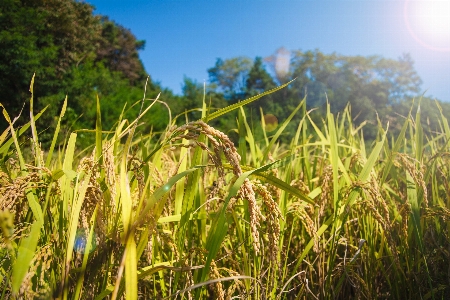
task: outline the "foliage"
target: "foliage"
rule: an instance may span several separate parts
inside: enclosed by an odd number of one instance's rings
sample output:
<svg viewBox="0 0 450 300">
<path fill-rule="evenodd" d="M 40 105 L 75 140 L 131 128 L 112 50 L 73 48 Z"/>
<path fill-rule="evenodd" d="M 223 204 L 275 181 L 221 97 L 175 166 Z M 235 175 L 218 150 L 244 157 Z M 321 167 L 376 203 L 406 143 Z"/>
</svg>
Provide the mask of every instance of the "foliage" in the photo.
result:
<svg viewBox="0 0 450 300">
<path fill-rule="evenodd" d="M 326 112 L 326 102 L 330 103 L 331 113 L 341 112 L 350 102 L 352 109 L 352 115 L 357 125 L 368 122 L 365 128 L 365 135 L 370 140 L 374 140 L 377 132 L 377 116 L 383 121 L 397 122 L 394 107 L 408 105 L 413 97 L 417 96 L 420 91 L 421 80 L 414 68 L 412 59 L 407 53 L 397 60 L 383 58 L 378 56 L 345 56 L 334 53 L 330 54 L 324 54 L 318 50 L 305 52 L 298 50 L 291 53 L 284 48 L 280 48 L 274 55 L 266 59 L 266 66 L 270 66 L 273 72 L 266 72 L 262 58 L 256 58 L 252 66 L 247 61 L 239 66 L 239 62 L 244 59 L 240 57 L 224 60 L 218 59 L 214 68 L 209 69 L 210 79 L 213 84 L 217 84 L 217 91 L 223 91 L 228 99 L 235 101 L 252 95 L 263 89 L 269 89 L 274 86 L 275 82 L 285 82 L 296 79 L 287 89 L 249 108 L 249 118 L 258 121 L 261 117 L 259 107 L 266 113 L 274 114 L 279 120 L 285 120 L 291 111 L 295 108 L 297 99 L 308 96 L 307 107 L 314 110 L 310 115 L 315 122 L 321 125 L 321 119 Z M 295 134 L 295 128 L 290 125 L 281 140 L 287 141 Z M 394 128 L 401 127 L 401 122 L 395 124 Z M 241 84 L 243 77 L 246 81 L 245 87 Z"/>
<path fill-rule="evenodd" d="M 249 72 L 248 77 L 246 81 L 246 97 L 254 96 L 267 90 L 273 89 L 276 85 L 270 74 L 266 71 L 261 57 L 256 57 L 254 61 L 253 65 Z M 249 107 L 259 111 L 258 107 L 263 107 L 265 112 L 270 113 L 277 115 L 282 114 L 282 107 L 276 103 L 276 98 L 274 98 L 274 95 L 270 95 L 255 103 L 250 104 Z"/>
<path fill-rule="evenodd" d="M 0 59 L 0 81 L 3 98 L 2 103 L 8 107 L 12 113 L 17 114 L 27 97 L 26 93 L 30 79 L 34 72 L 43 84 L 36 91 L 36 96 L 46 96 L 60 90 L 60 82 L 64 74 L 72 64 L 78 62 L 83 56 L 94 50 L 95 40 L 101 29 L 100 25 L 92 15 L 92 8 L 85 4 L 73 1 L 31 1 L 7 0 L 0 3 L 0 18 L 1 28 L 0 35 L 2 55 Z"/>
<path fill-rule="evenodd" d="M 8 0 L 0 2 L 0 50 L 2 54 L 0 61 L 0 88 L 2 92 L 2 104 L 7 107 L 12 116 L 18 116 L 28 97 L 27 90 L 30 78 L 35 73 L 39 83 L 35 88 L 35 107 L 40 110 L 49 105 L 51 111 L 42 118 L 42 125 L 38 124 L 39 130 L 47 130 L 49 126 L 54 126 L 54 116 L 59 114 L 64 99 L 67 94 L 74 100 L 69 108 L 73 119 L 67 121 L 71 125 L 83 114 L 88 118 L 75 123 L 75 128 L 91 127 L 91 118 L 95 113 L 95 94 L 108 95 L 112 93 L 124 95 L 131 87 L 138 86 L 141 91 L 147 76 L 138 55 L 138 50 L 143 49 L 145 42 L 137 40 L 131 32 L 104 17 L 93 15 L 93 7 L 86 3 L 72 0 L 40 0 L 36 1 L 18 0 Z M 116 105 L 113 118 L 117 119 L 126 101 L 139 100 L 133 94 L 122 99 L 120 103 L 111 103 L 109 107 Z M 0 129 L 4 130 L 8 125 L 3 119 L 0 123 Z M 25 122 L 25 118 L 20 118 L 17 124 Z M 43 135 L 42 142 L 49 141 Z M 25 112 L 30 109 L 25 106 Z"/>
<path fill-rule="evenodd" d="M 236 101 L 243 98 L 245 91 L 246 84 L 248 73 L 252 66 L 252 63 L 250 59 L 246 57 L 237 57 L 225 60 L 217 59 L 215 66 L 209 69 L 208 70 L 210 81 L 211 83 L 216 85 L 224 94 L 227 99 Z"/>
<path fill-rule="evenodd" d="M 96 61 L 103 62 L 108 69 L 112 71 L 119 72 L 134 85 L 141 82 L 146 79 L 146 74 L 142 62 L 140 61 L 138 51 L 144 49 L 145 45 L 145 41 L 140 40 L 138 41 L 131 31 L 109 20 L 106 16 L 101 17 L 102 30 L 100 44 L 96 52 Z"/>
<path fill-rule="evenodd" d="M 178 106 L 170 105 L 174 112 L 180 116 L 177 124 L 183 124 L 190 120 L 200 119 L 202 115 L 201 109 L 204 102 L 209 111 L 213 112 L 226 107 L 229 103 L 221 93 L 217 93 L 212 90 L 210 85 L 206 86 L 206 84 L 200 84 L 194 80 L 186 77 L 184 79 L 184 84 L 182 90 L 183 94 L 177 105 Z M 226 132 L 234 127 L 232 122 L 234 114 L 233 114 L 212 120 L 211 124 Z"/>
</svg>

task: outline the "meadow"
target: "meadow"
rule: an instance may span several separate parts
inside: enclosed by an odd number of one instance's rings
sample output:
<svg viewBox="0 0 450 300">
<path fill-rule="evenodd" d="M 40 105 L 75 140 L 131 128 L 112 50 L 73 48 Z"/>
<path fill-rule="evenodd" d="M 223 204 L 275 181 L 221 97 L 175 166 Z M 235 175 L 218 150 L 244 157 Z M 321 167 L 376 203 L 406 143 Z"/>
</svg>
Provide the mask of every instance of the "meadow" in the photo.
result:
<svg viewBox="0 0 450 300">
<path fill-rule="evenodd" d="M 448 299 L 450 295 L 450 246 L 449 242 L 450 216 L 450 125 L 441 110 L 439 128 L 424 129 L 420 108 L 404 116 L 400 133 L 395 136 L 389 135 L 389 124 L 378 123 L 377 139 L 370 141 L 364 139 L 364 124 L 355 127 L 350 106 L 336 116 L 328 111 L 319 125 L 310 118 L 305 99 L 299 99 L 297 108 L 270 133 L 262 117 L 261 123 L 263 138 L 257 138 L 246 117 L 246 105 L 282 88 L 286 84 L 219 110 L 209 109 L 208 100 L 204 97 L 200 120 L 188 120 L 186 115 L 173 116 L 164 132 L 142 132 L 140 118 L 165 99 L 141 99 L 140 114 L 133 120 L 119 118 L 113 128 L 102 128 L 100 101 L 97 97 L 97 115 L 95 128 L 63 134 L 61 126 L 69 99 L 64 102 L 51 143 L 43 149 L 35 123 L 45 111 L 34 113 L 31 95 L 29 122 L 19 128 L 3 106 L 3 116 L 11 126 L 0 137 L 0 299 L 6 299 L 363 299 Z M 235 139 L 207 123 L 231 112 L 236 113 Z M 290 143 L 280 143 L 279 138 L 294 120 L 299 120 Z M 79 148 L 81 134 L 95 137 L 93 144 L 86 148 Z M 183 126 L 174 126 L 180 117 L 187 120 Z"/>
</svg>

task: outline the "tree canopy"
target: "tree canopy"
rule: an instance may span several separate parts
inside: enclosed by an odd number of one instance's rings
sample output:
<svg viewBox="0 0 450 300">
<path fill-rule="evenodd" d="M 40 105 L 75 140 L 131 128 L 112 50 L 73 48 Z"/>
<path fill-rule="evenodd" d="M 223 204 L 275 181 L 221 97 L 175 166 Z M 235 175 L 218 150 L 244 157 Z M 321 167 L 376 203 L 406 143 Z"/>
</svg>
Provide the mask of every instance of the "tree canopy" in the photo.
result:
<svg viewBox="0 0 450 300">
<path fill-rule="evenodd" d="M 300 50 L 294 51 L 288 55 L 286 49 L 280 48 L 274 55 L 264 60 L 257 57 L 254 62 L 250 65 L 247 59 L 243 65 L 239 63 L 244 58 L 218 59 L 215 67 L 208 70 L 213 88 L 226 94 L 230 100 L 238 100 L 272 88 L 277 84 L 295 79 L 293 83 L 286 89 L 262 99 L 250 106 L 261 107 L 264 112 L 274 114 L 280 119 L 286 118 L 302 98 L 307 96 L 307 104 L 309 108 L 317 108 L 311 114 L 313 118 L 319 119 L 323 117 L 326 103 L 330 103 L 331 109 L 334 113 L 342 111 L 349 102 L 357 124 L 368 120 L 372 125 L 367 126 L 368 135 L 376 133 L 377 114 L 383 120 L 392 120 L 393 106 L 398 107 L 400 102 L 409 100 L 416 96 L 420 96 L 421 79 L 414 68 L 414 63 L 409 55 L 405 54 L 396 60 L 384 58 L 379 56 L 347 56 L 334 53 L 326 55 L 318 50 L 304 52 Z M 253 119 L 260 119 L 259 109 L 252 109 Z M 267 72 L 265 66 L 271 66 L 272 72 Z M 241 85 L 242 79 L 246 79 L 246 85 Z"/>
<path fill-rule="evenodd" d="M 24 104 L 28 102 L 30 80 L 35 72 L 36 78 L 34 92 L 36 107 L 39 110 L 50 104 L 49 110 L 42 119 L 45 124 L 50 124 L 66 95 L 70 97 L 70 110 L 75 120 L 80 115 L 85 114 L 85 120 L 89 121 L 96 94 L 106 97 L 120 94 L 120 88 L 128 88 L 139 87 L 139 93 L 141 98 L 143 84 L 147 75 L 137 52 L 143 49 L 145 42 L 139 40 L 128 30 L 110 20 L 105 16 L 97 16 L 93 14 L 93 7 L 86 3 L 70 0 L 6 0 L 0 2 L 0 79 L 1 102 L 12 116 L 18 115 Z M 123 99 L 117 110 L 122 109 L 124 101 L 131 100 L 136 101 L 137 90 Z M 3 119 L 0 123 L 0 129 L 4 129 L 7 125 Z M 85 126 L 80 120 L 80 127 Z M 108 106 L 113 103 L 104 103 Z"/>
</svg>

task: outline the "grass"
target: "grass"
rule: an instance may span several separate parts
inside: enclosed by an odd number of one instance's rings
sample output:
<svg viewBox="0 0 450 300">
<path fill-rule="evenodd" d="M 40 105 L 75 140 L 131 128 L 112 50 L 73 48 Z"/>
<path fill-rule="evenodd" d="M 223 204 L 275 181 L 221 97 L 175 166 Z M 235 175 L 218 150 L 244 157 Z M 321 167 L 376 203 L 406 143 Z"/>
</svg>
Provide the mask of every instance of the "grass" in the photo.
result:
<svg viewBox="0 0 450 300">
<path fill-rule="evenodd" d="M 0 137 L 0 298 L 7 299 L 236 299 L 445 299 L 450 296 L 449 270 L 450 168 L 450 125 L 442 113 L 439 127 L 433 132 L 425 132 L 420 123 L 420 109 L 405 116 L 400 136 L 390 137 L 388 124 L 380 124 L 377 139 L 371 142 L 364 140 L 363 127 L 354 127 L 350 106 L 337 116 L 328 112 L 320 126 L 311 121 L 304 98 L 289 117 L 271 134 L 263 130 L 263 140 L 257 140 L 246 120 L 245 105 L 288 84 L 217 111 L 209 111 L 204 99 L 201 119 L 178 127 L 171 120 L 165 132 L 145 134 L 139 130 L 140 118 L 160 100 L 141 101 L 141 115 L 134 120 L 119 119 L 114 128 L 107 131 L 102 128 L 98 98 L 94 146 L 88 149 L 78 149 L 78 132 L 72 132 L 61 146 L 56 147 L 67 102 L 66 98 L 49 150 L 41 148 L 35 123 L 43 112 L 33 115 L 33 96 L 30 101 L 30 122 L 18 129 L 3 107 L 3 114 L 10 126 Z M 236 146 L 226 134 L 207 124 L 212 120 L 232 111 L 238 112 L 236 129 L 239 136 Z M 278 139 L 295 116 L 301 116 L 290 144 L 279 144 Z"/>
</svg>

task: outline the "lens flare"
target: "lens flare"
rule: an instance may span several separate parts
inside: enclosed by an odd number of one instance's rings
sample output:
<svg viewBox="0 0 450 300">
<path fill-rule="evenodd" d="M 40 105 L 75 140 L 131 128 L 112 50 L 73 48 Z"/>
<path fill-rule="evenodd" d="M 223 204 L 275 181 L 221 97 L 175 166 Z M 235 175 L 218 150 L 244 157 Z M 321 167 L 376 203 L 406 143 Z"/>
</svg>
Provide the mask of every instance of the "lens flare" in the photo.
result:
<svg viewBox="0 0 450 300">
<path fill-rule="evenodd" d="M 86 233 L 84 229 L 78 229 L 75 237 L 74 250 L 75 252 L 84 254 L 85 252 L 88 241 L 88 233 Z M 95 250 L 96 246 L 96 235 L 94 232 L 93 237 L 93 238 L 90 245 L 89 253 L 90 253 Z"/>
<path fill-rule="evenodd" d="M 265 115 L 264 116 L 264 120 L 265 128 L 266 132 L 271 132 L 278 128 L 278 120 L 276 116 L 272 114 L 267 114 Z"/>
<path fill-rule="evenodd" d="M 435 0 L 424 1 L 426 0 L 417 1 L 405 0 L 404 5 L 404 20 L 407 28 L 410 34 L 418 43 L 427 48 L 435 51 L 446 52 L 450 52 L 450 1 L 446 0 L 434 1 Z"/>
</svg>

